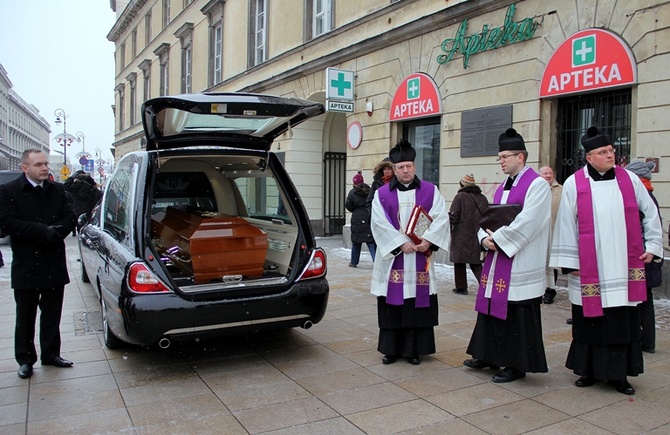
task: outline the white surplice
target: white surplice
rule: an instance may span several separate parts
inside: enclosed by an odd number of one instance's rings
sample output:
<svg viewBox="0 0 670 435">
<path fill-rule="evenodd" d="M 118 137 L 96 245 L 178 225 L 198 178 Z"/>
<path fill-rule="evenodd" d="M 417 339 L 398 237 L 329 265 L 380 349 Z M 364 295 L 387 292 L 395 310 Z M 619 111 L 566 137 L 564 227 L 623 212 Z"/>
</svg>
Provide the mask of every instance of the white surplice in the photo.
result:
<svg viewBox="0 0 670 435">
<path fill-rule="evenodd" d="M 395 229 L 387 217 L 379 199 L 378 190 L 375 194 L 372 206 L 371 227 L 377 248 L 373 269 L 371 284 L 371 293 L 376 296 L 387 296 L 388 280 L 395 257 L 391 252 L 406 242 L 411 241 L 404 231 L 415 204 L 415 190 L 402 191 L 395 189 L 391 194 L 397 194 L 399 207 L 398 213 L 400 229 Z M 421 180 L 423 189 L 427 187 L 423 183 L 430 185 L 434 190 L 432 206 L 427 211 L 433 220 L 428 230 L 423 234 L 423 238 L 442 249 L 447 250 L 449 245 L 450 237 L 449 217 L 445 201 L 436 186 Z M 404 299 L 416 297 L 416 255 L 425 255 L 421 253 L 405 254 L 401 252 L 397 255 L 404 255 L 404 272 L 403 295 Z M 436 294 L 437 287 L 435 281 L 435 276 L 432 257 L 429 262 L 429 284 L 430 294 Z"/>
<path fill-rule="evenodd" d="M 526 193 L 522 210 L 509 226 L 504 226 L 493 233 L 493 240 L 513 260 L 510 280 L 508 301 L 521 301 L 543 296 L 546 286 L 546 276 L 547 258 L 551 221 L 551 196 L 550 187 L 545 179 L 538 177 L 531 183 Z M 493 290 L 493 280 L 488 279 L 485 296 L 490 298 Z M 526 165 L 515 179 L 512 189 L 515 188 L 523 173 L 530 168 Z M 507 204 L 510 190 L 503 192 L 500 204 Z M 498 256 L 496 251 L 489 276 L 493 276 Z M 489 235 L 481 228 L 478 233 L 479 240 L 482 240 Z M 487 272 L 483 269 L 482 276 Z"/>
<path fill-rule="evenodd" d="M 622 306 L 634 306 L 640 302 L 628 302 L 628 253 L 623 199 L 616 179 L 595 181 L 589 175 L 589 182 L 591 186 L 595 225 L 595 242 L 603 308 Z M 554 232 L 549 267 L 579 270 L 579 235 L 577 217 L 577 196 L 575 175 L 571 175 L 565 182 Z M 659 257 L 663 257 L 662 230 L 657 209 L 645 187 L 635 174 L 629 171 L 639 209 L 644 215 L 641 228 L 644 232 L 645 250 Z M 572 304 L 581 305 L 580 277 L 570 274 L 568 280 L 569 298 Z M 588 173 L 587 166 L 580 170 Z"/>
</svg>

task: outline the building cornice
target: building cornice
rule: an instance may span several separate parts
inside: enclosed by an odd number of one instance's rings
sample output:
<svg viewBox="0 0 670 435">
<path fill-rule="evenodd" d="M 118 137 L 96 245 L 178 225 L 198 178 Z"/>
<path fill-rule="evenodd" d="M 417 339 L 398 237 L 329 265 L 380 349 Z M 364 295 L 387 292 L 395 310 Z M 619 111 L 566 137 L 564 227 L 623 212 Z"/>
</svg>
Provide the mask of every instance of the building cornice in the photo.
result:
<svg viewBox="0 0 670 435">
<path fill-rule="evenodd" d="M 108 34 L 107 39 L 112 42 L 116 43 L 121 35 L 127 30 L 139 13 L 142 8 L 144 7 L 148 0 L 131 0 L 126 7 Z"/>
</svg>

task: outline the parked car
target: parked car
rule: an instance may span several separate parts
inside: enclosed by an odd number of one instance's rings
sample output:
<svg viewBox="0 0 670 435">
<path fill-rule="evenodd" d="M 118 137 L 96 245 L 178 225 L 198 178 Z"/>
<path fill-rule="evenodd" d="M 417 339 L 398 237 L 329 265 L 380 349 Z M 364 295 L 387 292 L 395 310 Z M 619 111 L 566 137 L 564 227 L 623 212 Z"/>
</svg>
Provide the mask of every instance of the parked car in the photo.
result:
<svg viewBox="0 0 670 435">
<path fill-rule="evenodd" d="M 174 341 L 298 326 L 307 328 L 323 319 L 329 294 L 325 251 L 317 246 L 305 208 L 296 189 L 278 157 L 269 150 L 274 139 L 302 121 L 324 113 L 323 105 L 311 101 L 254 94 L 230 93 L 208 93 L 154 98 L 142 105 L 143 124 L 146 137 L 146 150 L 129 153 L 119 161 L 104 190 L 103 198 L 88 216 L 82 216 L 83 227 L 78 238 L 84 281 L 90 281 L 99 294 L 106 347 L 115 348 L 124 342 L 166 348 Z"/>
</svg>

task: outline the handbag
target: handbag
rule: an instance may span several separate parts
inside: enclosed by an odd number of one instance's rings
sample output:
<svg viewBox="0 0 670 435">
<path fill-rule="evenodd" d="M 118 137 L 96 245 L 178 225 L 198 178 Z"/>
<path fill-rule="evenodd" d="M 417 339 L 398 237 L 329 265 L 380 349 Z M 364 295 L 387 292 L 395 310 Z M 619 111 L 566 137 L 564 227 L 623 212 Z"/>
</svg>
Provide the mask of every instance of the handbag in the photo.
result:
<svg viewBox="0 0 670 435">
<path fill-rule="evenodd" d="M 479 224 L 480 227 L 485 230 L 489 229 L 492 231 L 496 231 L 503 226 L 506 226 L 510 224 L 522 210 L 522 204 L 489 204 L 482 214 Z"/>
</svg>

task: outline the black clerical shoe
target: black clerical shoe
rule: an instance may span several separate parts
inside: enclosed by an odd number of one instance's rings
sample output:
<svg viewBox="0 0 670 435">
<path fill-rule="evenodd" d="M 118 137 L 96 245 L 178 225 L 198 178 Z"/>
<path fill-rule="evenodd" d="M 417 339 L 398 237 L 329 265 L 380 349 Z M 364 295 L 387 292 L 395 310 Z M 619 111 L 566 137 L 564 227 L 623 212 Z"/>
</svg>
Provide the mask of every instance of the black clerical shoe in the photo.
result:
<svg viewBox="0 0 670 435">
<path fill-rule="evenodd" d="M 607 380 L 607 384 L 615 388 L 619 392 L 623 394 L 630 395 L 635 395 L 635 390 L 630 383 L 626 380 Z"/>
<path fill-rule="evenodd" d="M 655 353 L 655 348 L 651 347 L 646 347 L 642 346 L 641 349 L 644 352 L 651 353 Z"/>
<path fill-rule="evenodd" d="M 406 358 L 409 363 L 413 365 L 419 365 L 421 362 L 420 358 L 417 356 L 413 356 L 415 357 L 410 357 Z"/>
<path fill-rule="evenodd" d="M 468 295 L 468 291 L 467 288 L 463 289 L 459 289 L 455 288 L 451 290 L 453 291 L 452 292 L 459 295 Z"/>
<path fill-rule="evenodd" d="M 25 379 L 31 377 L 33 373 L 33 366 L 30 364 L 21 364 L 17 372 L 19 378 Z"/>
<path fill-rule="evenodd" d="M 525 378 L 526 374 L 523 372 L 513 367 L 507 367 L 497 373 L 491 378 L 494 383 L 505 383 L 514 381 L 518 379 Z"/>
<path fill-rule="evenodd" d="M 62 368 L 72 367 L 73 366 L 73 362 L 66 360 L 59 356 L 57 356 L 52 359 L 46 360 L 42 360 L 41 363 L 44 367 L 48 365 L 57 367 Z"/>
<path fill-rule="evenodd" d="M 475 358 L 469 358 L 471 359 L 466 359 L 463 363 L 464 366 L 475 369 L 482 369 L 487 368 L 494 369 L 498 369 L 499 367 L 495 365 L 479 360 Z"/>
<path fill-rule="evenodd" d="M 597 381 L 594 377 L 590 376 L 581 376 L 576 382 L 575 380 L 575 385 L 578 387 L 588 387 L 594 385 Z"/>
<path fill-rule="evenodd" d="M 383 364 L 392 364 L 396 361 L 396 357 L 391 355 L 385 355 L 382 360 Z"/>
<path fill-rule="evenodd" d="M 571 318 L 567 318 L 566 320 L 566 324 L 571 325 L 573 324 L 573 319 Z"/>
<path fill-rule="evenodd" d="M 544 304 L 552 304 L 556 295 L 556 290 L 548 288 L 547 288 L 543 296 L 542 300 Z"/>
</svg>

